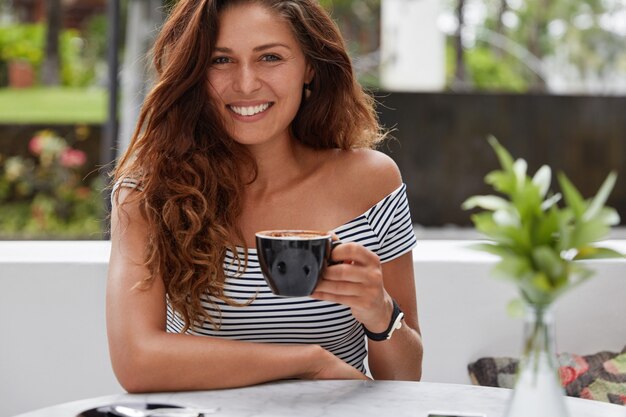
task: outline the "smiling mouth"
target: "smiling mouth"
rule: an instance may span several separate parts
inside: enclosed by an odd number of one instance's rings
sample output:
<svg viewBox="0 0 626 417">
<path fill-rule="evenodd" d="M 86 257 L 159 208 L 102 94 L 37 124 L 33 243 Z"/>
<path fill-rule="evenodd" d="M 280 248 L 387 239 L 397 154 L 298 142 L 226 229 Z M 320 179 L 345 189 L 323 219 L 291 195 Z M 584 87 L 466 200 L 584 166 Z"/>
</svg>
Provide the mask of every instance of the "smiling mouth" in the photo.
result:
<svg viewBox="0 0 626 417">
<path fill-rule="evenodd" d="M 253 116 L 257 114 L 261 113 L 265 111 L 274 104 L 271 102 L 266 103 L 254 106 L 239 106 L 227 105 L 227 108 L 233 112 L 241 116 Z"/>
</svg>

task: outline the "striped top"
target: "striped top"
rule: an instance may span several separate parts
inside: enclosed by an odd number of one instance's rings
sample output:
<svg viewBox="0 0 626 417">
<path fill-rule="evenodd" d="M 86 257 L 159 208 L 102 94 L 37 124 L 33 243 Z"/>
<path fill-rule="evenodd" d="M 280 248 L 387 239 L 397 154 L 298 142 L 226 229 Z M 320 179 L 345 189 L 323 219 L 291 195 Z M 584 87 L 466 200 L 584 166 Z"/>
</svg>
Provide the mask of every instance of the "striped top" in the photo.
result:
<svg viewBox="0 0 626 417">
<path fill-rule="evenodd" d="M 238 272 L 234 254 L 228 250 L 224 264 L 226 278 L 224 295 L 239 303 L 253 302 L 245 306 L 230 306 L 219 299 L 206 295 L 201 301 L 204 308 L 221 325 L 217 330 L 208 322 L 187 330 L 188 334 L 217 337 L 253 342 L 292 344 L 318 344 L 357 369 L 365 372 L 364 360 L 366 356 L 365 336 L 362 327 L 352 315 L 349 307 L 306 297 L 281 297 L 274 295 L 262 276 L 256 249 L 249 248 L 247 269 Z M 410 251 L 416 244 L 406 193 L 406 185 L 403 184 L 360 216 L 332 230 L 343 242 L 358 242 L 377 254 L 382 262 L 388 262 Z M 167 332 L 180 333 L 184 327 L 184 321 L 168 304 L 167 317 Z M 121 185 L 137 188 L 137 183 L 131 180 L 124 180 Z M 236 248 L 243 259 L 244 248 Z"/>
</svg>

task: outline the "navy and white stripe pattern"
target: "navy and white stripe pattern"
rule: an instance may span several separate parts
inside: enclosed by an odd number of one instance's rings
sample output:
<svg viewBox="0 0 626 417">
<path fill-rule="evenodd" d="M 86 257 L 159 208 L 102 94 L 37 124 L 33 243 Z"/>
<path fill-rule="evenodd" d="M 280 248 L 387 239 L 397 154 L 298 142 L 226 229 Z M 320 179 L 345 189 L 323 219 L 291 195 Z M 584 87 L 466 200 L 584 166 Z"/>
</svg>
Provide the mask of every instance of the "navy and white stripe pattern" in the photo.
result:
<svg viewBox="0 0 626 417">
<path fill-rule="evenodd" d="M 349 307 L 306 297 L 278 297 L 273 294 L 264 279 L 259 265 L 256 249 L 250 248 L 248 252 L 247 269 L 238 271 L 233 252 L 228 251 L 224 263 L 226 277 L 224 294 L 234 301 L 243 304 L 251 302 L 244 306 L 231 306 L 218 299 L 207 295 L 201 300 L 204 308 L 220 327 L 216 330 L 209 322 L 186 331 L 190 334 L 219 337 L 252 342 L 295 344 L 318 344 L 357 369 L 365 372 L 364 361 L 366 354 L 365 337 L 362 327 L 351 314 Z M 379 256 L 382 262 L 390 261 L 410 251 L 416 244 L 406 194 L 406 184 L 402 185 L 360 216 L 333 230 L 343 242 L 358 242 L 371 250 Z M 167 320 L 167 332 L 178 333 L 182 331 L 185 322 L 168 305 Z M 238 248 L 240 260 L 244 257 L 244 248 Z M 136 183 L 122 183 L 126 186 L 137 187 Z"/>
<path fill-rule="evenodd" d="M 127 177 L 117 180 L 112 189 L 111 196 L 111 202 L 114 203 L 114 198 L 116 190 L 121 186 L 131 188 L 135 188 L 141 191 L 143 188 L 139 185 L 139 181 L 135 179 Z"/>
</svg>

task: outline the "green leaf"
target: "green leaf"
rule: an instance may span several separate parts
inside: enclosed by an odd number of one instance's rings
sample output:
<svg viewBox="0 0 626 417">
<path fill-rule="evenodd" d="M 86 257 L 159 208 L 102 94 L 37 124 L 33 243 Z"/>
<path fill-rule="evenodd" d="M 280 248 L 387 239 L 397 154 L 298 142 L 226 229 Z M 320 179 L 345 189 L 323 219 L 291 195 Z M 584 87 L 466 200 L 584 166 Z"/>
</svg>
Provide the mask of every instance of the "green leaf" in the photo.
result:
<svg viewBox="0 0 626 417">
<path fill-rule="evenodd" d="M 615 250 L 609 248 L 589 246 L 579 248 L 577 255 L 574 258 L 574 260 L 602 259 L 607 258 L 626 258 L 626 254 L 623 254 Z"/>
<path fill-rule="evenodd" d="M 516 189 L 518 190 L 524 187 L 527 178 L 526 174 L 527 170 L 527 162 L 523 159 L 520 158 L 515 161 L 513 165 L 513 170 L 515 175 L 516 181 Z"/>
<path fill-rule="evenodd" d="M 532 249 L 532 259 L 538 270 L 544 273 L 549 279 L 551 285 L 558 285 L 562 279 L 565 271 L 563 261 L 557 253 L 551 248 L 547 246 L 540 246 Z"/>
<path fill-rule="evenodd" d="M 555 290 L 552 295 L 553 299 L 560 297 L 564 293 L 578 286 L 583 283 L 591 277 L 595 273 L 592 270 L 583 266 L 577 262 L 569 262 L 567 265 L 567 271 L 566 273 L 569 279 L 566 284 L 556 289 Z"/>
<path fill-rule="evenodd" d="M 532 279 L 532 283 L 533 287 L 543 293 L 549 293 L 553 289 L 553 285 L 546 273 L 542 271 L 535 273 Z"/>
<path fill-rule="evenodd" d="M 558 236 L 559 224 L 559 210 L 554 207 L 545 212 L 544 216 L 538 218 L 531 233 L 531 238 L 533 242 L 533 246 L 544 245 L 552 246 Z"/>
<path fill-rule="evenodd" d="M 512 195 L 515 193 L 516 185 L 516 180 L 515 175 L 511 172 L 508 173 L 504 171 L 499 170 L 493 171 L 487 174 L 485 178 L 485 182 L 493 187 L 497 191 L 508 195 Z"/>
<path fill-rule="evenodd" d="M 474 224 L 476 229 L 481 233 L 493 239 L 499 232 L 493 220 L 490 212 L 482 212 L 471 215 L 471 219 Z"/>
<path fill-rule="evenodd" d="M 489 143 L 495 151 L 500 163 L 501 167 L 508 173 L 513 173 L 513 159 L 509 152 L 504 148 L 494 136 L 490 135 L 488 138 Z"/>
<path fill-rule="evenodd" d="M 545 200 L 541 203 L 541 210 L 545 211 L 551 208 L 552 207 L 561 200 L 562 196 L 560 193 L 556 193 Z"/>
<path fill-rule="evenodd" d="M 538 187 L 541 197 L 545 197 L 549 189 L 551 182 L 551 170 L 549 166 L 543 164 L 533 177 L 532 182 L 534 185 Z"/>
<path fill-rule="evenodd" d="M 497 276 L 518 281 L 523 280 L 525 276 L 532 274 L 533 270 L 528 258 L 527 257 L 514 254 L 502 254 L 500 260 L 493 269 L 492 273 Z"/>
<path fill-rule="evenodd" d="M 603 223 L 608 226 L 614 226 L 619 225 L 620 221 L 620 217 L 618 213 L 614 208 L 610 207 L 603 207 L 600 211 L 596 216 L 598 220 L 599 220 Z"/>
<path fill-rule="evenodd" d="M 604 224 L 601 220 L 597 218 L 589 221 L 576 223 L 571 235 L 571 248 L 578 248 L 587 246 L 591 243 L 598 241 L 605 237 L 610 231 L 610 227 Z"/>
<path fill-rule="evenodd" d="M 571 208 L 565 208 L 558 211 L 558 222 L 559 226 L 558 234 L 557 249 L 560 251 L 564 251 L 573 248 L 572 237 L 574 229 L 575 216 Z"/>
<path fill-rule="evenodd" d="M 598 192 L 589 205 L 583 216 L 583 220 L 589 220 L 596 216 L 602 208 L 607 200 L 615 184 L 617 176 L 615 172 L 611 172 L 607 177 L 600 188 Z"/>
<path fill-rule="evenodd" d="M 472 215 L 471 218 L 476 228 L 476 230 L 498 243 L 509 246 L 517 245 L 521 238 L 522 238 L 520 229 L 516 227 L 503 227 L 496 224 L 493 219 L 492 213 L 488 212 L 483 212 Z"/>
<path fill-rule="evenodd" d="M 579 192 L 576 188 L 563 173 L 558 173 L 558 179 L 559 183 L 564 195 L 565 201 L 572 210 L 576 218 L 581 218 L 586 210 L 586 204 L 584 200 Z"/>
<path fill-rule="evenodd" d="M 507 208 L 510 204 L 508 201 L 500 197 L 493 195 L 481 195 L 477 196 L 473 196 L 464 201 L 461 207 L 465 210 L 473 209 L 477 207 L 481 208 L 485 210 L 491 210 L 493 211 Z"/>
<path fill-rule="evenodd" d="M 542 210 L 541 208 L 542 200 L 539 188 L 527 180 L 522 187 L 518 188 L 516 195 L 513 198 L 513 203 L 520 215 L 523 224 L 530 222 L 533 217 L 541 215 Z"/>
<path fill-rule="evenodd" d="M 493 221 L 499 226 L 504 227 L 508 226 L 517 228 L 521 226 L 520 217 L 517 211 L 514 207 L 509 207 L 504 209 L 500 209 L 496 210 L 493 214 Z"/>
<path fill-rule="evenodd" d="M 526 301 L 535 305 L 545 305 L 551 303 L 553 299 L 552 295 L 554 292 L 547 277 L 542 273 L 532 273 L 523 277 L 518 283 L 521 292 Z"/>
<path fill-rule="evenodd" d="M 468 245 L 468 248 L 492 254 L 501 257 L 505 257 L 511 255 L 516 255 L 513 249 L 506 246 L 502 245 L 487 243 L 480 243 L 476 244 Z"/>
</svg>

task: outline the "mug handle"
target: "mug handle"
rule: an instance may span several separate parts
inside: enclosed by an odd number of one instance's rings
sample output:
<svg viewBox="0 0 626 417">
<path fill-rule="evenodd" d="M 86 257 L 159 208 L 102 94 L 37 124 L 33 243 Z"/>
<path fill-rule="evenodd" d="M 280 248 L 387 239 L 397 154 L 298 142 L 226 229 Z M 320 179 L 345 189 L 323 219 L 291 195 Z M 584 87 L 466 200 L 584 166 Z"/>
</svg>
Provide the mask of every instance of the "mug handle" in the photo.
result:
<svg viewBox="0 0 626 417">
<path fill-rule="evenodd" d="M 330 246 L 330 251 L 328 256 L 327 265 L 330 266 L 342 263 L 339 261 L 333 261 L 331 258 L 332 251 L 343 242 L 339 240 L 332 240 Z"/>
</svg>

